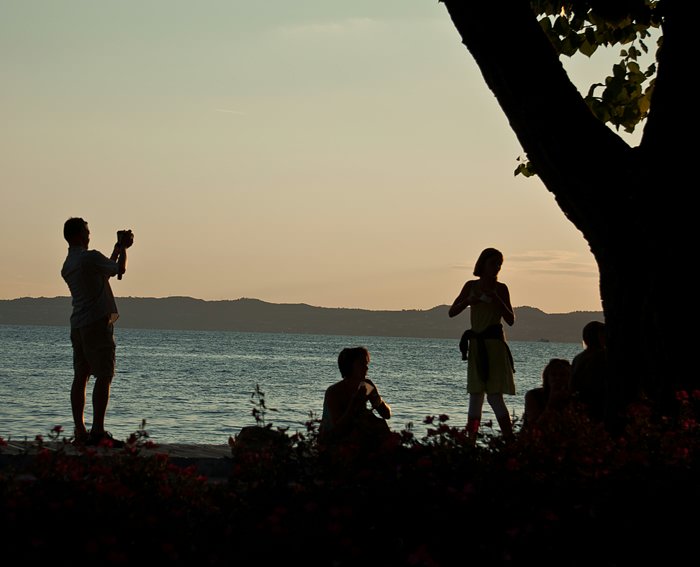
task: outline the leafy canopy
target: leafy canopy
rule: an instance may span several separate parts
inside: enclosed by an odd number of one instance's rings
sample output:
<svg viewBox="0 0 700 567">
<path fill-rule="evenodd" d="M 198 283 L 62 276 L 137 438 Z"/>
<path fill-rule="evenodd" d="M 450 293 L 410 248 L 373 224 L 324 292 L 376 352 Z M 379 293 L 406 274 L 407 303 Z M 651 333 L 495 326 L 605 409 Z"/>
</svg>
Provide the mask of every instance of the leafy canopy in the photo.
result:
<svg viewBox="0 0 700 567">
<path fill-rule="evenodd" d="M 585 99 L 595 116 L 603 122 L 631 133 L 639 123 L 646 118 L 649 108 L 649 100 L 654 87 L 657 63 L 652 63 L 645 69 L 640 68 L 638 61 L 642 53 L 649 53 L 647 42 L 652 36 L 650 30 L 661 28 L 663 0 L 575 0 L 567 2 L 554 2 L 547 0 L 532 0 L 531 4 L 539 20 L 541 26 L 559 55 L 570 57 L 578 53 L 591 57 L 599 47 L 620 45 L 629 46 L 621 50 L 619 62 L 613 65 L 612 74 L 604 82 L 591 85 Z M 658 43 L 663 38 L 659 35 Z"/>
<path fill-rule="evenodd" d="M 647 117 L 656 76 L 656 59 L 643 70 L 639 63 L 640 56 L 649 53 L 648 43 L 654 36 L 659 47 L 663 38 L 661 31 L 664 0 L 529 0 L 532 8 L 542 28 L 559 56 L 573 57 L 578 52 L 590 58 L 601 47 L 622 46 L 619 61 L 613 65 L 611 75 L 605 78 L 604 82 L 591 85 L 583 98 L 596 118 L 618 130 L 622 129 L 629 134 Z M 515 175 L 521 174 L 528 177 L 537 174 L 528 159 L 519 158 L 520 163 L 515 170 Z"/>
</svg>

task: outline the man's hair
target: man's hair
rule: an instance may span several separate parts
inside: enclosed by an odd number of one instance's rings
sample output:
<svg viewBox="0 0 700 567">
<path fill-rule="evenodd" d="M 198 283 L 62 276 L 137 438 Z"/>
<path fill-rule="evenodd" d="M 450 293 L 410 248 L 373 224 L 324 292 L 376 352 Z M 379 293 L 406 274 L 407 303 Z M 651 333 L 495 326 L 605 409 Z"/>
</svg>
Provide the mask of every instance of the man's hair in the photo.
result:
<svg viewBox="0 0 700 567">
<path fill-rule="evenodd" d="M 341 374 L 345 379 L 351 372 L 355 361 L 360 360 L 366 360 L 369 356 L 369 351 L 364 347 L 354 347 L 350 348 L 344 348 L 340 353 L 338 357 L 338 366 Z"/>
<path fill-rule="evenodd" d="M 69 242 L 75 237 L 80 235 L 87 223 L 85 220 L 79 217 L 72 217 L 65 221 L 63 231 L 64 238 Z"/>
<path fill-rule="evenodd" d="M 492 248 L 485 248 L 481 253 L 477 260 L 473 271 L 473 275 L 480 277 L 482 276 L 485 263 L 490 258 L 494 256 L 498 257 L 501 263 L 503 263 L 503 255 L 498 249 Z"/>
<path fill-rule="evenodd" d="M 582 332 L 582 337 L 584 344 L 588 347 L 602 347 L 604 338 L 602 334 L 605 328 L 605 324 L 600 321 L 591 321 L 584 326 Z"/>
</svg>

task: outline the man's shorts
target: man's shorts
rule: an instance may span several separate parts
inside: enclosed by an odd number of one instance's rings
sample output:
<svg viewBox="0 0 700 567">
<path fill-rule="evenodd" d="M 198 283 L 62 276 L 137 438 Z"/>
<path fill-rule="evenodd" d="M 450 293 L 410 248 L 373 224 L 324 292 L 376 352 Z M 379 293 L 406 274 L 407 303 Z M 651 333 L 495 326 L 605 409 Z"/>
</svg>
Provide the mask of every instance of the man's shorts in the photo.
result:
<svg viewBox="0 0 700 567">
<path fill-rule="evenodd" d="M 109 322 L 109 315 L 83 327 L 71 329 L 71 340 L 73 351 L 73 363 L 75 375 L 79 376 L 92 375 L 96 377 L 113 377 L 115 372 L 115 343 L 113 333 L 113 324 Z"/>
</svg>

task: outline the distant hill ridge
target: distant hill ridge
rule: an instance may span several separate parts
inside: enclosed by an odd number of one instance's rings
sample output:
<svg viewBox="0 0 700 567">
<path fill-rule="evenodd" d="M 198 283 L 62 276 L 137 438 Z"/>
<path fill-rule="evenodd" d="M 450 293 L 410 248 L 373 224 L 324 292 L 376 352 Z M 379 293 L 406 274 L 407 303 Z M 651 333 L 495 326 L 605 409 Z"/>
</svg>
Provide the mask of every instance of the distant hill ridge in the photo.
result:
<svg viewBox="0 0 700 567">
<path fill-rule="evenodd" d="M 117 299 L 120 315 L 119 326 L 130 328 L 318 334 L 330 335 L 447 338 L 458 339 L 469 324 L 467 312 L 455 318 L 448 318 L 448 305 L 440 305 L 428 310 L 375 311 L 362 309 L 317 307 L 305 304 L 276 304 L 248 298 L 232 300 L 209 301 L 186 297 L 148 298 L 122 297 Z M 534 307 L 515 307 L 516 322 L 513 327 L 505 327 L 508 340 L 522 341 L 581 342 L 581 329 L 590 320 L 603 320 L 602 312 L 578 311 L 562 314 L 548 314 Z M 71 297 L 0 299 L 0 325 L 30 325 L 67 326 L 71 310 Z"/>
</svg>

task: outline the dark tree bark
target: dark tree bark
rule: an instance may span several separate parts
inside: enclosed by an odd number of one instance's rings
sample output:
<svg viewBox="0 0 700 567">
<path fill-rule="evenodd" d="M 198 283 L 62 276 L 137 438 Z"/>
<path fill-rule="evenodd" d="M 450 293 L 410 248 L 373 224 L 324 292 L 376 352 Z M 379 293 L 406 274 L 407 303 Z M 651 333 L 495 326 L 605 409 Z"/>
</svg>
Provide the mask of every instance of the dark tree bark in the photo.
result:
<svg viewBox="0 0 700 567">
<path fill-rule="evenodd" d="M 551 193 L 567 218 L 580 230 L 599 266 L 601 299 L 608 333 L 610 404 L 614 412 L 641 394 L 660 402 L 672 401 L 674 389 L 697 387 L 699 379 L 689 358 L 692 352 L 686 325 L 695 298 L 681 271 L 696 257 L 683 233 L 690 225 L 690 182 L 688 152 L 679 131 L 688 111 L 679 95 L 685 91 L 682 70 L 685 37 L 690 38 L 689 19 L 670 11 L 681 7 L 670 0 L 663 31 L 665 43 L 660 51 L 656 85 L 640 147 L 630 147 L 619 135 L 594 117 L 564 70 L 551 43 L 541 29 L 527 0 L 509 0 L 496 11 L 491 3 L 450 0 L 443 2 L 465 46 L 474 58 L 540 179 Z"/>
</svg>

